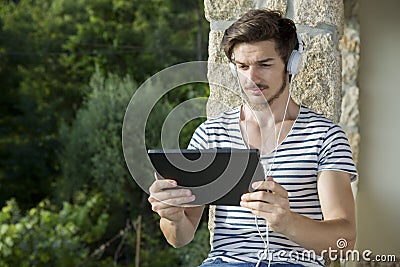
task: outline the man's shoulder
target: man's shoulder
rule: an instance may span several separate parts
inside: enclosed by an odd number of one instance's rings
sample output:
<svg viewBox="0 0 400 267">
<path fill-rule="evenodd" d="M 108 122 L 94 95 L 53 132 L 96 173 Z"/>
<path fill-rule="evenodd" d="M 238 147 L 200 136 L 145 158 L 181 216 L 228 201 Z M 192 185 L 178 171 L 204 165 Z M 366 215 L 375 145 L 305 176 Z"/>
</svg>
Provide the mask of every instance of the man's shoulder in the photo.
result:
<svg viewBox="0 0 400 267">
<path fill-rule="evenodd" d="M 318 125 L 322 126 L 329 127 L 337 126 L 338 125 L 326 116 L 316 111 L 305 106 L 302 106 L 300 115 L 299 119 L 301 122 L 305 122 L 308 124 Z"/>
<path fill-rule="evenodd" d="M 206 125 L 210 125 L 218 123 L 221 124 L 231 123 L 238 122 L 239 117 L 240 107 L 236 107 L 222 112 L 215 116 L 209 118 L 203 123 Z"/>
</svg>

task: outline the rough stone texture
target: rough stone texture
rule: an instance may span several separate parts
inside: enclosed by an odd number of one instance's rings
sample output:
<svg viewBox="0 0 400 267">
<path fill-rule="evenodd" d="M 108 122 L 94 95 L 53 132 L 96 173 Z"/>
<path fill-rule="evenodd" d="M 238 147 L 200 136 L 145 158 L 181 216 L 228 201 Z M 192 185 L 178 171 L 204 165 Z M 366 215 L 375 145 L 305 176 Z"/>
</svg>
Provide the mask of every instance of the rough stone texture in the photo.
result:
<svg viewBox="0 0 400 267">
<path fill-rule="evenodd" d="M 342 73 L 343 79 L 343 83 L 351 85 L 357 83 L 358 79 L 358 75 L 360 54 L 360 39 L 358 25 L 353 19 L 352 21 L 346 23 L 343 36 L 339 43 L 340 50 L 342 51 L 343 60 L 342 65 L 343 72 Z"/>
<path fill-rule="evenodd" d="M 287 1 L 285 0 L 255 0 L 255 8 L 263 9 L 266 8 L 274 10 L 278 10 L 285 14 L 287 9 Z"/>
<path fill-rule="evenodd" d="M 346 85 L 352 85 L 357 83 L 358 72 L 359 68 L 359 64 L 360 54 L 356 53 L 350 53 L 343 51 L 342 54 L 343 61 L 342 62 L 342 73 L 343 83 Z"/>
<path fill-rule="evenodd" d="M 224 32 L 222 31 L 215 31 L 211 30 L 209 34 L 209 46 L 208 50 L 209 56 L 208 60 L 209 62 L 218 63 L 228 63 L 228 61 L 225 55 L 223 50 L 220 45 Z"/>
<path fill-rule="evenodd" d="M 204 0 L 205 10 L 205 16 L 208 21 L 215 20 L 230 20 L 238 18 L 248 10 L 255 7 L 254 0 Z"/>
<path fill-rule="evenodd" d="M 339 122 L 339 116 L 341 93 L 341 55 L 337 48 L 337 46 L 333 41 L 333 37 L 331 33 L 319 34 L 312 36 L 301 36 L 306 44 L 302 68 L 300 72 L 293 81 L 293 94 L 294 98 L 306 106 L 318 112 L 323 114 L 335 122 Z"/>
<path fill-rule="evenodd" d="M 238 95 L 233 94 L 226 88 L 218 86 L 214 86 L 213 91 L 210 95 L 207 105 L 207 116 L 208 118 L 212 118 L 216 116 L 222 112 L 230 109 L 239 105 L 240 105 L 240 97 L 238 97 Z"/>
<path fill-rule="evenodd" d="M 359 95 L 359 88 L 356 86 L 352 86 L 348 88 L 345 88 L 345 94 L 343 95 L 341 109 L 341 116 L 340 123 L 345 126 L 344 127 L 348 131 L 358 131 L 359 119 L 359 109 L 358 105 Z"/>
<path fill-rule="evenodd" d="M 210 95 L 207 107 L 207 115 L 209 118 L 215 116 L 228 109 L 236 106 L 240 104 L 239 89 L 236 79 L 229 71 L 229 62 L 220 46 L 220 43 L 223 35 L 223 31 L 210 31 L 209 44 L 208 77 L 210 88 Z"/>
<path fill-rule="evenodd" d="M 354 161 L 357 163 L 359 158 L 360 133 L 359 130 L 359 97 L 358 76 L 360 53 L 360 35 L 358 17 L 358 0 L 344 0 L 345 10 L 345 20 L 344 33 L 339 43 L 340 50 L 342 51 L 343 63 L 342 61 L 343 93 L 343 99 L 341 107 L 341 113 L 340 124 L 344 129 L 349 138 L 349 141 L 352 148 Z M 353 192 L 357 191 L 356 185 L 353 185 Z"/>
<path fill-rule="evenodd" d="M 344 51 L 351 52 L 360 53 L 360 45 L 359 26 L 356 21 L 352 20 L 346 22 L 343 36 L 339 43 L 340 44 L 340 48 Z"/>
<path fill-rule="evenodd" d="M 329 25 L 335 27 L 338 31 L 341 36 L 343 28 L 344 12 L 344 8 L 343 1 L 339 0 L 315 0 L 311 1 L 307 0 L 294 0 L 294 22 L 297 24 L 302 24 L 314 27 L 322 25 Z"/>
</svg>

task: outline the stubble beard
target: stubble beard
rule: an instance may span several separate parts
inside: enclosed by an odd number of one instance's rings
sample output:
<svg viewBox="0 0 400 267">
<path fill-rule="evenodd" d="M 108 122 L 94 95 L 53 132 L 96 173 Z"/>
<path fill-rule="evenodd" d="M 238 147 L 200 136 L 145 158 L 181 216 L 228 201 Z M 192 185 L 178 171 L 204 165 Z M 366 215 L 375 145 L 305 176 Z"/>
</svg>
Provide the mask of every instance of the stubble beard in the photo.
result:
<svg viewBox="0 0 400 267">
<path fill-rule="evenodd" d="M 280 88 L 277 93 L 262 103 L 257 103 L 250 101 L 249 97 L 245 94 L 244 93 L 246 103 L 248 104 L 251 109 L 255 111 L 259 111 L 263 110 L 268 107 L 272 105 L 276 98 L 277 99 L 284 93 L 286 86 L 287 85 L 285 72 L 284 71 L 282 78 L 282 84 Z M 264 84 L 263 86 L 256 84 L 259 87 L 265 87 Z M 267 88 L 266 91 L 270 87 L 266 87 Z"/>
</svg>

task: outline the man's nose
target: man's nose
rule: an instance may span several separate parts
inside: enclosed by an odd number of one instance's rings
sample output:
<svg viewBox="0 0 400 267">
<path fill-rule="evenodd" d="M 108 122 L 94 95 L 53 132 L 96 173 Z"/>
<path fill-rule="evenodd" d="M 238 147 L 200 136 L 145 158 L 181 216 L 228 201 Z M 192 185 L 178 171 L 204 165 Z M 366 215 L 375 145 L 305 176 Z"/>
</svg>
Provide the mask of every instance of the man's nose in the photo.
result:
<svg viewBox="0 0 400 267">
<path fill-rule="evenodd" d="M 250 81 L 256 84 L 259 83 L 260 83 L 260 77 L 258 69 L 254 66 L 250 66 L 248 70 L 247 76 Z"/>
</svg>

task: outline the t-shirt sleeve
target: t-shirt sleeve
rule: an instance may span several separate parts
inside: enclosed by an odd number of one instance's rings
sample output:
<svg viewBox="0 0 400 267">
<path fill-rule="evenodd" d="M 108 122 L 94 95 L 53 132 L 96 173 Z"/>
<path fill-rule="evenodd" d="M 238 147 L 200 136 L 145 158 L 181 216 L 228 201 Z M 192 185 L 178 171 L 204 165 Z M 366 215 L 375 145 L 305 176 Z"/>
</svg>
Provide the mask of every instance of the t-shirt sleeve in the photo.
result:
<svg viewBox="0 0 400 267">
<path fill-rule="evenodd" d="M 329 128 L 323 141 L 321 149 L 319 154 L 319 158 L 318 171 L 328 170 L 341 171 L 351 174 L 351 181 L 356 181 L 358 176 L 354 161 L 353 161 L 351 149 L 347 138 L 344 132 L 337 124 Z"/>
<path fill-rule="evenodd" d="M 194 134 L 193 134 L 188 146 L 188 149 L 207 149 L 208 147 L 208 136 L 206 127 L 205 123 L 203 123 L 195 130 Z"/>
</svg>

